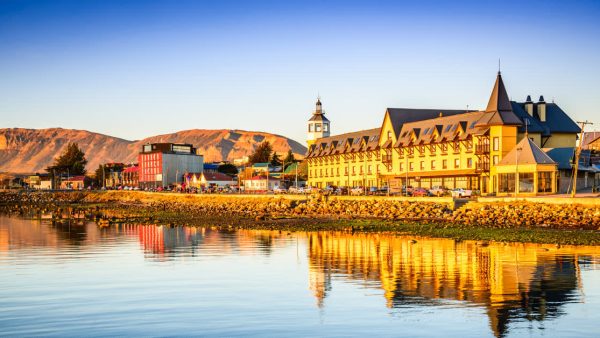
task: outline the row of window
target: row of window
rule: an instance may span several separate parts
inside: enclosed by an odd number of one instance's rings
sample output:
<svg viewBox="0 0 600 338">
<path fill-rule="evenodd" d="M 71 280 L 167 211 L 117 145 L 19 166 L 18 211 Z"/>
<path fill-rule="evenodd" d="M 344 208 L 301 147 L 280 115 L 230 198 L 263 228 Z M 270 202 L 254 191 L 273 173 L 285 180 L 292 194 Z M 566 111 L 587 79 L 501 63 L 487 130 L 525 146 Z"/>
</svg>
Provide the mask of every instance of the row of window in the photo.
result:
<svg viewBox="0 0 600 338">
<path fill-rule="evenodd" d="M 309 169 L 309 177 L 316 177 L 314 178 L 323 177 L 329 177 L 340 176 L 340 168 L 324 168 L 326 169 L 320 168 L 322 169 Z M 358 172 L 356 166 L 352 166 L 351 168 L 345 167 L 344 170 L 344 176 L 353 175 L 362 175 L 366 173 L 366 175 L 373 175 L 373 168 L 370 164 L 366 168 L 363 166 L 358 167 Z M 380 172 L 380 167 L 375 165 L 376 173 Z"/>
<path fill-rule="evenodd" d="M 515 193 L 515 181 L 516 173 L 498 174 L 498 191 L 501 193 Z M 519 193 L 534 193 L 534 173 L 519 173 Z M 538 172 L 538 181 L 537 192 L 552 192 L 552 172 Z"/>
</svg>

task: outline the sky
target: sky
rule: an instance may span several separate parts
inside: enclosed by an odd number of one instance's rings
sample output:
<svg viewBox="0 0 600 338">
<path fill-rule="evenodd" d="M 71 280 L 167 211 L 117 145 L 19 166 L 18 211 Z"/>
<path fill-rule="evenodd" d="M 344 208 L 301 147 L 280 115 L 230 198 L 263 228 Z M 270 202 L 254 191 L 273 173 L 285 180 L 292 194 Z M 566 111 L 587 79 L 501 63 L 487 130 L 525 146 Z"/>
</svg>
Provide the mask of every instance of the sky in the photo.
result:
<svg viewBox="0 0 600 338">
<path fill-rule="evenodd" d="M 511 100 L 523 101 L 527 95 L 556 102 L 575 120 L 587 119 L 597 124 L 591 128 L 600 130 L 600 1 L 188 1 L 60 1 L 0 0 L 0 128 L 41 128 L 58 127 L 90 130 L 131 140 L 188 129 L 238 129 L 263 131 L 284 135 L 305 143 L 306 126 L 319 94 L 334 134 L 380 126 L 386 107 L 408 108 L 485 109 L 500 62 L 503 76 Z"/>
</svg>

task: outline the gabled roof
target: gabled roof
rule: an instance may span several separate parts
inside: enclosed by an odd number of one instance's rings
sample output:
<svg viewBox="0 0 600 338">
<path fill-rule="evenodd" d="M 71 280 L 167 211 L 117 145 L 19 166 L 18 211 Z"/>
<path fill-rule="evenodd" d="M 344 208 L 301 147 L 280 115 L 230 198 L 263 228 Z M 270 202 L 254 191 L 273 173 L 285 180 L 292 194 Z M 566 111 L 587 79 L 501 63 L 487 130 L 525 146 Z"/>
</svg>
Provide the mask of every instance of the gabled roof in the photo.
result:
<svg viewBox="0 0 600 338">
<path fill-rule="evenodd" d="M 431 109 L 396 108 L 387 108 L 386 113 L 390 120 L 396 137 L 397 138 L 402 127 L 406 123 L 432 119 L 441 116 L 450 116 L 460 114 L 467 112 L 466 110 Z"/>
<path fill-rule="evenodd" d="M 514 165 L 518 163 L 519 165 L 532 164 L 556 164 L 556 162 L 534 143 L 530 138 L 526 136 L 497 164 L 500 165 Z"/>
<path fill-rule="evenodd" d="M 580 133 L 580 128 L 556 103 L 542 103 L 546 105 L 546 121 L 541 121 L 538 112 L 538 107 L 540 103 L 534 103 L 533 112 L 533 116 L 529 115 L 524 108 L 525 102 L 516 102 L 512 101 L 511 104 L 513 108 L 513 111 L 522 121 L 529 120 L 528 131 L 534 133 L 540 133 L 545 136 L 549 136 L 553 133 Z M 521 133 L 525 132 L 525 124 L 524 123 L 518 128 Z"/>
<path fill-rule="evenodd" d="M 469 112 L 460 114 L 439 117 L 415 122 L 405 123 L 401 131 L 394 147 L 406 146 L 411 144 L 411 136 L 414 130 L 420 131 L 416 137 L 415 144 L 428 144 L 438 142 L 457 140 L 464 140 L 473 135 L 478 135 L 482 133 L 482 129 L 474 124 L 486 113 L 482 112 Z M 461 127 L 466 129 L 458 138 L 457 133 Z"/>
<path fill-rule="evenodd" d="M 202 175 L 204 176 L 205 180 L 209 182 L 214 181 L 232 181 L 233 179 L 229 176 L 225 174 L 218 172 L 204 172 Z"/>
<path fill-rule="evenodd" d="M 308 149 L 306 158 L 310 158 L 327 155 L 332 155 L 355 152 L 359 151 L 361 148 L 361 144 L 363 139 L 367 142 L 365 147 L 369 150 L 375 150 L 377 147 L 379 138 L 380 128 L 371 129 L 348 133 L 317 139 L 315 143 L 318 146 L 312 146 Z M 323 145 L 324 150 L 320 149 Z"/>
<path fill-rule="evenodd" d="M 600 131 L 593 131 L 591 132 L 585 132 L 583 137 L 582 146 L 584 148 L 585 148 L 590 144 L 600 139 Z"/>
</svg>

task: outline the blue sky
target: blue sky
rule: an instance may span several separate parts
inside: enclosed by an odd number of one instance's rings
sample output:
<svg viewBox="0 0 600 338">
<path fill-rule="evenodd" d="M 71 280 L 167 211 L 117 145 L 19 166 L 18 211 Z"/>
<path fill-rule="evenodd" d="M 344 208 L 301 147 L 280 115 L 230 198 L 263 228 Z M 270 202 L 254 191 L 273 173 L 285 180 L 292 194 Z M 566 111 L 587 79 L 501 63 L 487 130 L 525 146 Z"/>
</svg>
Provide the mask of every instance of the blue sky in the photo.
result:
<svg viewBox="0 0 600 338">
<path fill-rule="evenodd" d="M 285 135 L 304 143 L 307 120 L 319 93 L 335 134 L 379 126 L 386 107 L 445 108 L 485 108 L 501 58 L 503 75 L 510 97 L 516 100 L 544 95 L 547 101 L 554 100 L 575 119 L 588 119 L 600 124 L 600 37 L 600 1 L 463 1 L 295 1 L 0 1 L 0 128 L 11 127 L 43 128 L 54 127 L 84 129 L 132 139 L 193 128 L 261 130 Z"/>
</svg>

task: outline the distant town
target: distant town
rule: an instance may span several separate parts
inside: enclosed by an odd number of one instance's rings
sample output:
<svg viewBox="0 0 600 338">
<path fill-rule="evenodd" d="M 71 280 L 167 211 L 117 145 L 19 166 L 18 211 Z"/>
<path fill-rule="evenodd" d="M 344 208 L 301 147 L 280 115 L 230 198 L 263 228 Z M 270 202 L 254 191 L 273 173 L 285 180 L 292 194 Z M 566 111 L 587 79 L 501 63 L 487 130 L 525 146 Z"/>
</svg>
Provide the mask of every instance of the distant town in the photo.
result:
<svg viewBox="0 0 600 338">
<path fill-rule="evenodd" d="M 463 110 L 388 108 L 383 115 L 381 127 L 331 136 L 332 123 L 325 115 L 322 102 L 318 99 L 307 123 L 307 152 L 303 158 L 296 158 L 290 149 L 287 154 L 274 152 L 268 141 L 259 144 L 250 155 L 233 160 L 208 163 L 192 143 L 150 143 L 142 145 L 135 163 L 103 163 L 92 172 L 86 171 L 87 157 L 76 143 L 70 144 L 42 174 L 3 176 L 0 187 L 6 189 L 65 190 L 121 190 L 172 191 L 192 193 L 305 193 L 316 191 L 345 195 L 383 194 L 421 196 L 537 196 L 580 193 L 596 193 L 600 185 L 600 131 L 585 132 L 588 121 L 575 121 L 554 102 L 546 102 L 542 95 L 535 103 L 529 95 L 523 102 L 510 101 L 500 72 L 498 72 L 487 106 L 484 110 Z"/>
</svg>

